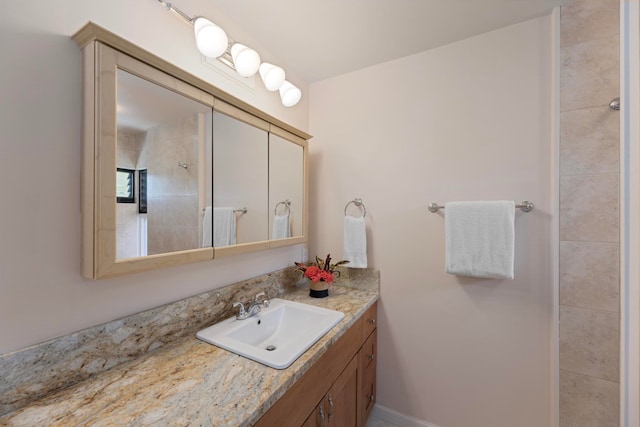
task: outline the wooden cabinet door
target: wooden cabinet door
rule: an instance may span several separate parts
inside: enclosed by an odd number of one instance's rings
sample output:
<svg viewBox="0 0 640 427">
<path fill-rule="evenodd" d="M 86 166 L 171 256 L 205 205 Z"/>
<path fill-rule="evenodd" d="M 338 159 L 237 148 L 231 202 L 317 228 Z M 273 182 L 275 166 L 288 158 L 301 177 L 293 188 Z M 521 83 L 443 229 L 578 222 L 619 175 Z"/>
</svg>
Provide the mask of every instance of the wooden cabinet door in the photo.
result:
<svg viewBox="0 0 640 427">
<path fill-rule="evenodd" d="M 325 400 L 323 399 L 309 416 L 305 422 L 301 427 L 326 427 L 327 423 L 326 415 L 325 410 Z"/>
<path fill-rule="evenodd" d="M 333 385 L 325 397 L 324 401 L 327 426 L 344 427 L 356 427 L 357 423 L 357 383 L 358 357 L 354 356 L 345 369 Z"/>
</svg>

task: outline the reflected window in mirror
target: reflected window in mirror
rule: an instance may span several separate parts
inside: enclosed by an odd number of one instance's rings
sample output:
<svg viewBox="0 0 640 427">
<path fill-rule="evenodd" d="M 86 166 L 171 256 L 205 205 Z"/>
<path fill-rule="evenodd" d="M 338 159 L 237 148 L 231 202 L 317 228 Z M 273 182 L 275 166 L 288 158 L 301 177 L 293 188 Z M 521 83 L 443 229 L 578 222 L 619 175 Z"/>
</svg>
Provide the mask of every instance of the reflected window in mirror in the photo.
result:
<svg viewBox="0 0 640 427">
<path fill-rule="evenodd" d="M 138 171 L 139 192 L 138 197 L 138 213 L 143 214 L 147 214 L 147 170 L 143 169 Z"/>
<path fill-rule="evenodd" d="M 117 168 L 116 177 L 116 191 L 117 203 L 135 203 L 135 171 L 131 169 Z"/>
</svg>

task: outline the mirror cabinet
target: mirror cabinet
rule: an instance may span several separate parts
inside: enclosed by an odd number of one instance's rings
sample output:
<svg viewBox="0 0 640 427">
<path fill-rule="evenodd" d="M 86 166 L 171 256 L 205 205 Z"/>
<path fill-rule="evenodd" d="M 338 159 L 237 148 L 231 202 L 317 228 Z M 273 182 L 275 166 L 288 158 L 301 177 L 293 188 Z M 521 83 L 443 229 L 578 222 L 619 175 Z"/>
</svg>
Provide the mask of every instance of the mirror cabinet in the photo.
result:
<svg viewBox="0 0 640 427">
<path fill-rule="evenodd" d="M 305 242 L 307 237 L 307 142 L 310 136 L 245 103 L 92 23 L 88 24 L 72 37 L 83 50 L 84 93 L 82 193 L 83 276 L 97 279 Z"/>
</svg>

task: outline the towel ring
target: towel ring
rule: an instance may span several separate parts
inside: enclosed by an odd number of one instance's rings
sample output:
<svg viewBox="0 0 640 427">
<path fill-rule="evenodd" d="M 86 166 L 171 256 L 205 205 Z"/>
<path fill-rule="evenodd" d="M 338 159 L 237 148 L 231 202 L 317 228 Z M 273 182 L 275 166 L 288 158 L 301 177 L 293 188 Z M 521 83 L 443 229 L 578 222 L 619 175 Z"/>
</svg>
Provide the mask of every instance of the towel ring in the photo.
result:
<svg viewBox="0 0 640 427">
<path fill-rule="evenodd" d="M 347 203 L 345 206 L 344 211 L 344 215 L 347 216 L 347 209 L 350 204 L 354 204 L 356 206 L 360 208 L 362 208 L 363 212 L 362 218 L 366 217 L 366 208 L 364 204 L 360 198 L 355 198 Z"/>
<path fill-rule="evenodd" d="M 277 203 L 274 209 L 274 215 L 277 215 L 277 210 L 280 205 L 284 205 L 286 209 L 286 214 L 289 215 L 290 213 L 290 209 L 291 201 L 288 199 L 285 200 L 278 203 Z"/>
</svg>

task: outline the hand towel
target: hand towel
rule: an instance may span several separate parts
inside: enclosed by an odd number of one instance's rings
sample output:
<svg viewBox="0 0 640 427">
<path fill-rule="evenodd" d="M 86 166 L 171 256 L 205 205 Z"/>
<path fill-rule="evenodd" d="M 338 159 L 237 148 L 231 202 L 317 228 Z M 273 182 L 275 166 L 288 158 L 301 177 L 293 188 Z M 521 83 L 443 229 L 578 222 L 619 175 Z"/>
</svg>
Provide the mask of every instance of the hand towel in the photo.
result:
<svg viewBox="0 0 640 427">
<path fill-rule="evenodd" d="M 281 239 L 290 237 L 290 232 L 289 215 L 275 215 L 273 220 L 272 235 L 272 239 Z"/>
<path fill-rule="evenodd" d="M 454 202 L 445 204 L 446 272 L 450 274 L 486 278 L 499 278 L 514 279 L 514 229 L 515 205 L 513 201 L 494 201 L 492 202 Z"/>
<path fill-rule="evenodd" d="M 212 243 L 212 207 L 208 205 L 205 209 L 203 219 L 203 228 L 202 247 L 211 247 Z"/>
<path fill-rule="evenodd" d="M 218 207 L 213 209 L 213 243 L 214 247 L 226 246 L 236 244 L 236 222 L 234 207 Z"/>
<path fill-rule="evenodd" d="M 344 240 L 343 259 L 350 262 L 345 266 L 353 268 L 367 268 L 366 235 L 366 230 L 364 217 L 359 217 L 345 216 L 344 223 Z"/>
</svg>

